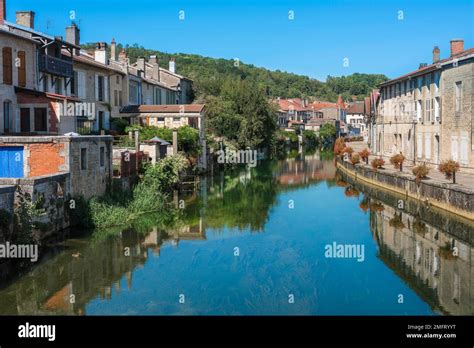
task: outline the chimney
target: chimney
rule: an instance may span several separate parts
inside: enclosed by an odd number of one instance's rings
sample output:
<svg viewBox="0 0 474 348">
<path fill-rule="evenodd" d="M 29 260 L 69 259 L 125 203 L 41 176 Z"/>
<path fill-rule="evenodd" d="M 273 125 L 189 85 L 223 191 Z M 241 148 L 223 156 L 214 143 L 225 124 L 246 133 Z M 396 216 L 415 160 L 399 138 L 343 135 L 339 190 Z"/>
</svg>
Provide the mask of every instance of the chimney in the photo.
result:
<svg viewBox="0 0 474 348">
<path fill-rule="evenodd" d="M 173 73 L 177 72 L 176 71 L 176 64 L 175 59 L 176 58 L 172 57 L 169 62 L 169 71 Z"/>
<path fill-rule="evenodd" d="M 464 51 L 464 40 L 462 39 L 454 39 L 450 41 L 451 55 L 452 56 L 459 54 Z"/>
<path fill-rule="evenodd" d="M 94 54 L 95 61 L 96 61 L 103 64 L 108 65 L 108 59 L 107 48 L 107 44 L 104 42 L 99 42 L 96 44 L 95 55 Z"/>
<path fill-rule="evenodd" d="M 0 25 L 2 25 L 6 19 L 6 0 L 0 0 Z"/>
<path fill-rule="evenodd" d="M 126 65 L 128 61 L 128 57 L 126 52 L 125 49 L 122 49 L 120 53 L 119 52 L 119 56 L 118 58 L 119 62 L 125 65 Z"/>
<path fill-rule="evenodd" d="M 110 59 L 113 61 L 116 61 L 117 57 L 116 59 L 116 43 L 114 37 L 111 42 L 111 55 Z"/>
<path fill-rule="evenodd" d="M 152 64 L 153 68 L 152 77 L 154 80 L 160 81 L 159 65 L 157 59 L 156 55 L 152 55 L 154 56 L 150 56 L 149 63 Z"/>
<path fill-rule="evenodd" d="M 79 46 L 80 44 L 80 30 L 74 22 L 70 26 L 66 27 L 66 42 Z M 80 54 L 80 49 L 75 49 L 75 54 L 79 56 Z"/>
<path fill-rule="evenodd" d="M 435 46 L 432 53 L 433 53 L 433 63 L 437 63 L 440 59 L 440 48 L 439 50 L 438 46 Z"/>
<path fill-rule="evenodd" d="M 16 14 L 16 24 L 33 29 L 34 29 L 34 21 L 35 13 L 31 11 L 17 11 Z M 6 1 L 7 0 L 2 1 L 5 3 Z"/>
<path fill-rule="evenodd" d="M 145 62 L 145 58 L 141 57 L 138 57 L 137 60 L 137 69 L 142 71 L 143 72 L 143 76 L 146 77 L 146 71 Z"/>
</svg>

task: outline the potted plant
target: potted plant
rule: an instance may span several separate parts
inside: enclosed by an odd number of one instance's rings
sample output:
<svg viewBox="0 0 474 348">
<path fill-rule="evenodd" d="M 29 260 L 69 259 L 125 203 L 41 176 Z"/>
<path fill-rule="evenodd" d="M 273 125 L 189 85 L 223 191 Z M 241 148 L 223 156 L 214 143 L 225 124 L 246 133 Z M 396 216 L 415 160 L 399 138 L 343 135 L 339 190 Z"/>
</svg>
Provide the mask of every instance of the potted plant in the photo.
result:
<svg viewBox="0 0 474 348">
<path fill-rule="evenodd" d="M 382 169 L 385 162 L 382 158 L 377 158 L 373 160 L 372 160 L 371 164 L 373 169 L 376 171 L 379 169 Z"/>
<path fill-rule="evenodd" d="M 405 158 L 402 153 L 394 155 L 390 159 L 390 161 L 393 166 L 401 172 L 403 171 L 403 163 L 405 159 Z"/>
<path fill-rule="evenodd" d="M 447 179 L 451 179 L 452 178 L 454 185 L 456 182 L 456 174 L 460 169 L 460 164 L 457 162 L 453 160 L 447 160 L 442 162 L 439 166 L 439 171 L 443 173 Z"/>
<path fill-rule="evenodd" d="M 416 177 L 415 181 L 418 183 L 420 183 L 421 179 L 426 178 L 430 170 L 430 168 L 424 163 L 414 167 L 412 170 L 412 172 L 415 176 Z"/>
<path fill-rule="evenodd" d="M 360 158 L 365 161 L 366 164 L 368 164 L 368 161 L 370 153 L 368 149 L 365 149 L 360 152 L 359 153 Z"/>
</svg>

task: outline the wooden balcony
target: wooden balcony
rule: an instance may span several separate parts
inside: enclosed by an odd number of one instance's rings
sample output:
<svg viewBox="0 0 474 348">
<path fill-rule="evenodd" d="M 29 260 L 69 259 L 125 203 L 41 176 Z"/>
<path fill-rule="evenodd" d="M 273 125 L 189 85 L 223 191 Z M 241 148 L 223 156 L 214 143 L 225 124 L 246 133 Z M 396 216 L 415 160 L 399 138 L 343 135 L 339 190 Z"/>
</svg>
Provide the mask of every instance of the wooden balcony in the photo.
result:
<svg viewBox="0 0 474 348">
<path fill-rule="evenodd" d="M 39 70 L 42 72 L 58 76 L 70 78 L 74 77 L 73 68 L 73 64 L 71 60 L 58 58 L 44 54 L 39 54 Z"/>
</svg>

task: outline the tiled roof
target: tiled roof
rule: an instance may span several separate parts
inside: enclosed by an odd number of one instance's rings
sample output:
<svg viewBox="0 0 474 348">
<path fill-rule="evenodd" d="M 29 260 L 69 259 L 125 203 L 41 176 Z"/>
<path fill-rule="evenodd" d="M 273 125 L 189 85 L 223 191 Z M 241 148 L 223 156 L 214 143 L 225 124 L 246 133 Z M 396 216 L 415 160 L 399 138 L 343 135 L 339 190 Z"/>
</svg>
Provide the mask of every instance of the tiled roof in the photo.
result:
<svg viewBox="0 0 474 348">
<path fill-rule="evenodd" d="M 347 114 L 364 114 L 365 112 L 365 103 L 362 101 L 358 101 L 353 103 L 352 103 L 348 106 L 347 110 Z"/>
</svg>

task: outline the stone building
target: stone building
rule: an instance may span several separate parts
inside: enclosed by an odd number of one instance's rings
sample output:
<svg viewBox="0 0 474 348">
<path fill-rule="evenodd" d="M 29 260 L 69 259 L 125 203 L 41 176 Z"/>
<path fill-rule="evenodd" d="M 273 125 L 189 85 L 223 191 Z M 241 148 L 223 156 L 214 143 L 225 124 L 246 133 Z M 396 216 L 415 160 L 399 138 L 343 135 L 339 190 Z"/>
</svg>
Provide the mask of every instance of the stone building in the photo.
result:
<svg viewBox="0 0 474 348">
<path fill-rule="evenodd" d="M 389 157 L 402 152 L 411 163 L 423 162 L 435 165 L 444 160 L 453 158 L 459 161 L 462 167 L 468 170 L 474 169 L 472 139 L 473 70 L 474 48 L 464 50 L 462 40 L 452 40 L 450 57 L 440 61 L 440 51 L 438 47 L 433 48 L 433 64 L 420 64 L 419 69 L 381 84 L 371 142 L 372 152 L 378 155 Z"/>
<path fill-rule="evenodd" d="M 67 99 L 63 92 L 64 87 L 73 78 L 72 61 L 62 54 L 63 50 L 70 52 L 77 47 L 69 44 L 60 38 L 47 35 L 34 30 L 34 12 L 17 12 L 17 23 L 6 22 L 2 11 L 0 21 L 0 51 L 2 64 L 0 64 L 0 100 L 1 104 L 0 113 L 0 134 L 46 134 L 59 132 L 59 116 L 57 112 L 58 108 Z M 5 8 L 5 0 L 0 0 L 0 8 Z"/>
<path fill-rule="evenodd" d="M 103 194 L 112 177 L 112 137 L 108 136 L 36 136 L 32 137 L 20 136 L 0 137 L 0 154 L 6 150 L 11 149 L 14 155 L 10 161 L 21 167 L 6 173 L 4 169 L 0 178 L 9 179 L 4 183 L 10 182 L 14 185 L 17 179 L 51 176 L 58 174 L 68 174 L 70 182 L 69 187 L 65 188 L 65 192 L 73 196 L 81 195 L 87 198 Z"/>
</svg>

